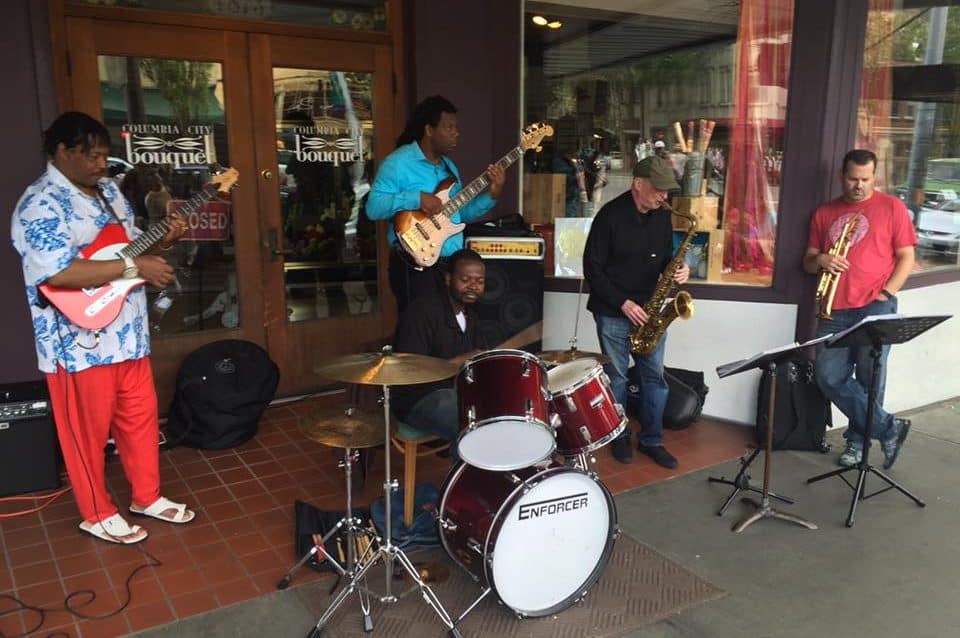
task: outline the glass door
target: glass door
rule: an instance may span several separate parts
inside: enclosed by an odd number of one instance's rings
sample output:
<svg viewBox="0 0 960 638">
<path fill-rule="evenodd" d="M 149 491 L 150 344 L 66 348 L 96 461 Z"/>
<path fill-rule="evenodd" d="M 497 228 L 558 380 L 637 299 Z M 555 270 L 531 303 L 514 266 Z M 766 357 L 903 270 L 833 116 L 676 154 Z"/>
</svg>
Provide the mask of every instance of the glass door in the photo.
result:
<svg viewBox="0 0 960 638">
<path fill-rule="evenodd" d="M 386 246 L 362 212 L 376 154 L 385 152 L 392 126 L 391 66 L 390 45 L 338 42 L 67 16 L 66 29 L 70 67 L 71 107 L 101 118 L 111 132 L 111 172 L 136 211 L 137 223 L 145 228 L 173 209 L 186 213 L 191 230 L 167 256 L 177 270 L 177 284 L 165 290 L 148 289 L 154 370 L 162 412 L 171 399 L 176 372 L 184 356 L 203 344 L 220 339 L 245 339 L 263 345 L 281 369 L 281 394 L 313 391 L 327 382 L 312 373 L 317 362 L 335 355 L 365 351 L 392 330 L 393 313 L 382 313 Z M 237 185 L 209 197 L 220 169 L 236 169 Z"/>
<path fill-rule="evenodd" d="M 269 253 L 266 270 L 267 339 L 282 369 L 282 389 L 317 387 L 325 382 L 314 373 L 315 364 L 334 355 L 371 350 L 392 328 L 392 320 L 383 313 L 385 282 L 381 266 L 386 261 L 377 227 L 362 214 L 374 171 L 374 158 L 388 153 L 392 106 L 389 46 L 325 41 L 252 34 L 250 52 L 261 222 Z"/>
<path fill-rule="evenodd" d="M 267 346 L 263 316 L 263 292 L 258 284 L 261 274 L 253 143 L 248 133 L 252 127 L 246 35 L 160 25 L 143 25 L 67 17 L 66 24 L 71 70 L 72 107 L 102 119 L 111 134 L 110 172 L 135 210 L 137 225 L 145 229 L 175 209 L 186 214 L 190 231 L 165 257 L 176 267 L 177 283 L 165 290 L 148 289 L 153 365 L 161 412 L 165 412 L 173 391 L 176 372 L 184 356 L 202 344 L 221 339 L 245 339 Z M 213 183 L 219 170 L 232 169 L 238 173 L 234 188 L 218 191 Z"/>
</svg>

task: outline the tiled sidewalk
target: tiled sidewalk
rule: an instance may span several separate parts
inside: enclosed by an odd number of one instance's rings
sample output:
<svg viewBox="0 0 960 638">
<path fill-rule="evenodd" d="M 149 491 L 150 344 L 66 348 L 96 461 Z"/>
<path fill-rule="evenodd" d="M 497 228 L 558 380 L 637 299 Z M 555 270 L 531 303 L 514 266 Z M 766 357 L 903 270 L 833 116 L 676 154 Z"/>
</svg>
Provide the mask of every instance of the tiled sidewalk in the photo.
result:
<svg viewBox="0 0 960 638">
<path fill-rule="evenodd" d="M 328 398 L 277 406 L 267 411 L 257 436 L 239 448 L 223 451 L 199 451 L 182 447 L 160 453 L 164 495 L 198 510 L 197 520 L 182 527 L 148 519 L 141 521 L 151 536 L 142 544 L 120 548 L 78 532 L 79 515 L 69 493 L 38 513 L 0 520 L 0 592 L 13 595 L 30 606 L 54 609 L 32 635 L 46 636 L 55 630 L 65 637 L 112 638 L 246 600 L 271 592 L 295 559 L 293 544 L 293 502 L 300 498 L 328 511 L 344 509 L 344 478 L 337 466 L 337 450 L 314 443 L 301 433 L 297 424 L 319 405 L 332 405 Z M 619 465 L 605 448 L 596 453 L 596 470 L 611 491 L 616 493 L 733 459 L 742 454 L 749 429 L 704 420 L 685 430 L 665 432 L 667 447 L 680 459 L 680 468 L 668 472 L 639 455 L 632 465 Z M 355 505 L 364 506 L 382 495 L 384 468 L 382 452 L 375 451 L 364 485 L 355 482 Z M 8 638 L 34 629 L 41 621 L 40 613 L 20 610 L 0 616 L 0 635 Z M 419 459 L 418 480 L 440 486 L 451 464 L 448 459 L 429 456 Z M 108 476 L 116 501 L 123 511 L 129 503 L 129 489 L 116 458 L 108 464 Z M 66 595 L 81 590 L 94 590 L 97 599 L 84 607 L 88 595 L 79 594 L 70 599 L 80 615 L 106 618 L 84 619 L 62 610 Z M 138 566 L 152 564 L 151 555 L 163 564 L 139 569 L 132 578 L 130 603 L 122 612 L 111 615 L 128 597 L 124 583 Z M 307 568 L 296 573 L 293 586 L 324 577 Z M 394 478 L 402 480 L 402 457 L 394 451 L 391 464 Z M 0 502 L 0 513 L 30 506 L 30 501 Z M 0 600 L 0 613 L 17 608 L 10 600 Z"/>
</svg>

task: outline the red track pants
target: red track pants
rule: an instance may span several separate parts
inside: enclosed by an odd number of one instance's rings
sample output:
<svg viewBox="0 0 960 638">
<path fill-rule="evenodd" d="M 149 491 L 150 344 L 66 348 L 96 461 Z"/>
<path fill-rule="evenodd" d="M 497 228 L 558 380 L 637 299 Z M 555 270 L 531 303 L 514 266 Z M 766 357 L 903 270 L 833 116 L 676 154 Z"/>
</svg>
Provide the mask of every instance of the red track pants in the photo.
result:
<svg viewBox="0 0 960 638">
<path fill-rule="evenodd" d="M 109 517 L 118 512 L 106 487 L 104 472 L 104 450 L 108 437 L 112 432 L 126 476 L 132 487 L 132 501 L 139 507 L 149 506 L 159 498 L 158 407 L 149 358 L 145 357 L 135 360 L 92 367 L 77 373 L 69 373 L 58 366 L 57 372 L 46 375 L 60 443 L 71 484 L 82 517 L 90 524 Z"/>
</svg>

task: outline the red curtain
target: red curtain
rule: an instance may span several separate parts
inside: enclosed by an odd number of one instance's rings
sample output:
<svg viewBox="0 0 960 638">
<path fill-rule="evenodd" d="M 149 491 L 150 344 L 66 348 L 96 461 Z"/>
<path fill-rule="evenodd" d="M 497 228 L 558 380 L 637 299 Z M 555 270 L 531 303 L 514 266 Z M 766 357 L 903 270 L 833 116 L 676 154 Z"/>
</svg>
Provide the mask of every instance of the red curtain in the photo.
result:
<svg viewBox="0 0 960 638">
<path fill-rule="evenodd" d="M 892 111 L 892 50 L 895 13 L 892 0 L 870 0 L 865 46 L 864 65 L 858 109 L 858 122 L 856 140 L 856 147 L 874 151 L 878 157 L 876 188 L 890 192 L 893 159 L 889 136 Z"/>
<path fill-rule="evenodd" d="M 753 271 L 764 276 L 771 275 L 775 248 L 776 223 L 779 195 L 780 170 L 792 34 L 794 0 L 741 0 L 729 159 L 726 179 L 724 217 L 724 271 Z"/>
</svg>

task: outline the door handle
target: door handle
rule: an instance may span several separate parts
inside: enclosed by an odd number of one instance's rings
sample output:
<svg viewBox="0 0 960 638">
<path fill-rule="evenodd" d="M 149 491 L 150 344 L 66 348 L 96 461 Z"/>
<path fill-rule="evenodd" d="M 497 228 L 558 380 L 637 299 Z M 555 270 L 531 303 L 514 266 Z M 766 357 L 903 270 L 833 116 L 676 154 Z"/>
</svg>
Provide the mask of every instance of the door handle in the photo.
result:
<svg viewBox="0 0 960 638">
<path fill-rule="evenodd" d="M 278 249 L 278 234 L 277 229 L 270 229 L 268 232 L 268 247 L 270 251 L 271 261 L 277 261 L 279 257 L 282 257 L 288 255 L 292 255 L 294 251 L 290 249 Z"/>
</svg>

